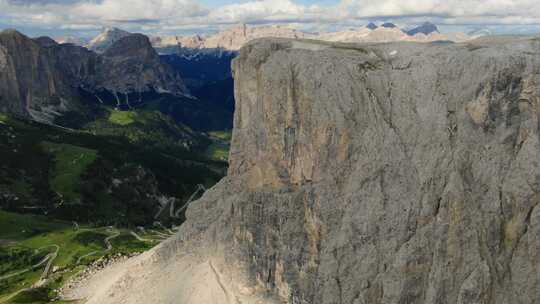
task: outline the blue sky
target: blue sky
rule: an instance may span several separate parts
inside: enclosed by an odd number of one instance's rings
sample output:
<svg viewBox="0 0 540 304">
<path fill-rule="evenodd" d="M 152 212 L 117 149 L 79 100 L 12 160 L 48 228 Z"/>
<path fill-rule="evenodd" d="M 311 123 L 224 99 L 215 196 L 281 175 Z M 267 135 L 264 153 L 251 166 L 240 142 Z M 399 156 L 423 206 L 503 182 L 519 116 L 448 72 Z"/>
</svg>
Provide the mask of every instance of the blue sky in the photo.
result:
<svg viewBox="0 0 540 304">
<path fill-rule="evenodd" d="M 428 21 L 435 23 L 444 31 L 467 31 L 481 29 L 487 29 L 496 33 L 540 33 L 540 0 L 534 0 L 0 0 L 0 28 L 16 28 L 33 36 L 46 34 L 51 36 L 74 35 L 91 36 L 105 27 L 113 26 L 136 32 L 163 34 L 176 34 L 209 33 L 233 26 L 240 23 L 255 24 L 281 24 L 309 31 L 321 31 L 360 27 L 371 21 L 380 22 L 390 21 L 404 27 Z"/>
</svg>

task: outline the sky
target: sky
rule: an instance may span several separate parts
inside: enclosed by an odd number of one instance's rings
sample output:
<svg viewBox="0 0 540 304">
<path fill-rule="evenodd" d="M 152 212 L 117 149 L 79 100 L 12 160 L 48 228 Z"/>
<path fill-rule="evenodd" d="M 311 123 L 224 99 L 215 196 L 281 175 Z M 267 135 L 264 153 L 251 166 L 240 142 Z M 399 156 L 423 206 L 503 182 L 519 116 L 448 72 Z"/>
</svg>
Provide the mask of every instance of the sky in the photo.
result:
<svg viewBox="0 0 540 304">
<path fill-rule="evenodd" d="M 362 26 L 371 21 L 378 22 L 391 21 L 405 28 L 428 20 L 435 23 L 444 31 L 469 31 L 487 29 L 495 33 L 512 33 L 521 34 L 540 33 L 540 0 L 197 0 L 0 0 L 0 28 L 14 28 L 32 36 L 47 35 L 55 37 L 66 35 L 92 36 L 105 27 L 119 27 L 126 30 L 154 34 L 173 34 L 182 35 L 198 33 L 203 34 L 218 31 L 242 23 L 257 25 L 268 24 L 281 24 L 312 32 L 337 30 Z"/>
</svg>

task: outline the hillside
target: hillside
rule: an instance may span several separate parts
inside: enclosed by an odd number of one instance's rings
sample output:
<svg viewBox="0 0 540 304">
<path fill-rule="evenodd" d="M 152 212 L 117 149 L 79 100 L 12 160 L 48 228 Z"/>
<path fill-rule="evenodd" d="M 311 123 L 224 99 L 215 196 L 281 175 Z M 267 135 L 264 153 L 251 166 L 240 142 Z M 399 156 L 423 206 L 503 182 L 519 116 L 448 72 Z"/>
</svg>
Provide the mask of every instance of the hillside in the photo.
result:
<svg viewBox="0 0 540 304">
<path fill-rule="evenodd" d="M 162 217 L 154 217 L 164 205 L 175 201 L 178 209 L 197 190 L 199 183 L 209 188 L 220 179 L 227 163 L 206 158 L 205 151 L 212 142 L 209 138 L 178 125 L 158 112 L 130 112 L 109 110 L 102 117 L 77 130 L 54 127 L 7 116 L 0 125 L 1 166 L 0 179 L 0 208 L 11 212 L 44 214 L 55 218 L 104 225 L 137 226 L 151 225 L 156 219 L 165 223 L 180 222 L 181 218 L 172 218 L 165 212 Z"/>
</svg>

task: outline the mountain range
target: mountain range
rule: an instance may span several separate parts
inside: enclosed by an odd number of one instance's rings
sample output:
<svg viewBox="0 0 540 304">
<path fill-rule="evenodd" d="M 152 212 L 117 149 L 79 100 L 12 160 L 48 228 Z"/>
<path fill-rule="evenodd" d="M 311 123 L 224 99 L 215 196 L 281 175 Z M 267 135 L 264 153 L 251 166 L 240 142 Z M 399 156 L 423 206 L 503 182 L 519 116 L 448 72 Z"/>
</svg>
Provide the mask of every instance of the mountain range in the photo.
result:
<svg viewBox="0 0 540 304">
<path fill-rule="evenodd" d="M 378 25 L 371 21 L 367 26 L 331 32 L 322 32 L 316 33 L 303 31 L 287 26 L 274 25 L 266 26 L 252 26 L 243 24 L 209 35 L 175 36 L 168 36 L 150 35 L 151 43 L 158 52 L 162 54 L 177 53 L 181 48 L 185 52 L 189 50 L 219 49 L 223 51 L 237 51 L 245 44 L 254 39 L 266 37 L 321 40 L 347 42 L 379 42 L 410 41 L 425 42 L 441 40 L 459 42 L 470 40 L 490 33 L 484 30 L 478 30 L 473 33 L 452 32 L 443 34 L 434 23 L 426 22 L 419 25 L 405 28 L 401 28 L 389 21 Z M 117 40 L 130 34 L 129 32 L 116 28 L 104 28 L 102 32 L 89 41 L 83 38 L 67 37 L 60 37 L 55 40 L 60 43 L 71 43 L 86 47 L 91 50 L 101 53 Z"/>
<path fill-rule="evenodd" d="M 244 24 L 212 35 L 206 36 L 197 35 L 191 36 L 178 36 L 154 37 L 151 39 L 154 46 L 160 53 L 178 52 L 181 48 L 185 51 L 195 49 L 199 50 L 210 49 L 216 49 L 230 51 L 237 51 L 245 44 L 250 41 L 259 38 L 268 37 L 302 39 L 309 39 L 330 41 L 349 42 L 383 42 L 406 41 L 427 42 L 443 40 L 447 41 L 462 42 L 476 38 L 476 36 L 472 36 L 465 33 L 441 33 L 435 24 L 427 22 L 407 30 L 400 28 L 394 24 L 387 22 L 378 26 L 374 23 L 370 23 L 363 27 L 333 32 L 310 33 L 301 31 L 290 27 L 274 25 L 270 26 L 249 26 Z"/>
</svg>

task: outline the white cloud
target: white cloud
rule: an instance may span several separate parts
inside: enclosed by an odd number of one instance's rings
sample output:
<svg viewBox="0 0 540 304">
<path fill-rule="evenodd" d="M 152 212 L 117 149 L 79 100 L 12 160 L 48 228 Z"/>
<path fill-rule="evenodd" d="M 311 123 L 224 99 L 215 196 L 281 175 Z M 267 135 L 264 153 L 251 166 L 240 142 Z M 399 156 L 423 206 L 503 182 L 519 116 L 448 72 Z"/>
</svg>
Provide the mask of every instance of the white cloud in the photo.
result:
<svg viewBox="0 0 540 304">
<path fill-rule="evenodd" d="M 290 21 L 306 19 L 321 14 L 322 12 L 320 8 L 316 6 L 311 6 L 309 7 L 296 4 L 289 0 L 262 0 L 258 1 L 254 1 L 237 4 L 233 4 L 220 7 L 212 11 L 208 16 L 209 20 L 226 23 L 237 22 L 258 21 L 258 22 L 270 20 L 290 20 Z"/>
<path fill-rule="evenodd" d="M 415 22 L 421 19 L 430 19 L 441 24 L 478 24 L 505 25 L 509 24 L 534 25 L 540 24 L 540 0 L 346 0 L 332 7 L 310 6 L 298 4 L 295 0 L 238 0 L 238 3 L 211 8 L 205 7 L 195 0 L 0 0 L 0 23 L 15 26 L 30 26 L 50 28 L 79 29 L 95 29 L 104 26 L 116 25 L 130 29 L 151 30 L 198 28 L 216 28 L 226 24 L 245 22 L 250 23 L 292 23 L 303 24 L 307 27 L 318 28 L 322 26 L 347 26 L 365 23 L 368 20 L 392 20 L 403 23 Z"/>
<path fill-rule="evenodd" d="M 470 19 L 479 18 L 493 22 L 503 22 L 506 17 L 526 17 L 537 22 L 540 18 L 540 1 L 536 0 L 412 0 L 408 1 L 388 0 L 343 0 L 339 6 L 343 10 L 349 13 L 351 17 L 363 18 L 367 18 L 375 16 L 412 16 L 417 15 L 438 16 L 442 18 L 450 18 L 466 20 Z"/>
<path fill-rule="evenodd" d="M 198 16 L 206 13 L 206 10 L 194 1 L 190 0 L 105 0 L 97 3 L 88 2 L 84 2 L 74 5 L 71 11 L 74 16 L 83 16 L 88 19 L 108 22 L 115 21 L 125 22 L 141 20 L 156 20 L 160 21 L 173 20 L 178 20 L 181 18 L 188 18 Z"/>
</svg>

